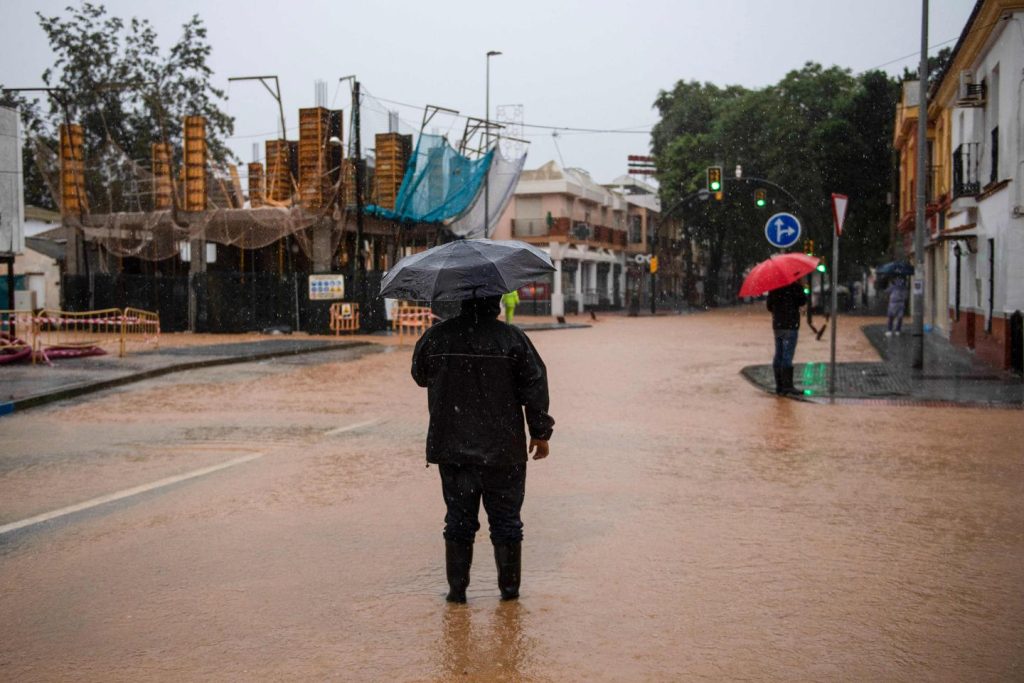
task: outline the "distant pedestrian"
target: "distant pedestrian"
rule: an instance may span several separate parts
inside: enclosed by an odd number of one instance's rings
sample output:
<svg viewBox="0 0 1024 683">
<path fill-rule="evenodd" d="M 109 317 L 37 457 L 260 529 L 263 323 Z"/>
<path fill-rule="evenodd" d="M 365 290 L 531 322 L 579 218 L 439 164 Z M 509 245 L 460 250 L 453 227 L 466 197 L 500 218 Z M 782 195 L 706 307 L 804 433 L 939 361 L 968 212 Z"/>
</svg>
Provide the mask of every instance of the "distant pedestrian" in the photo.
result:
<svg viewBox="0 0 1024 683">
<path fill-rule="evenodd" d="M 887 314 L 887 329 L 885 334 L 888 338 L 894 335 L 899 336 L 901 332 L 902 320 L 905 313 L 905 309 L 908 293 L 906 279 L 902 277 L 896 277 L 887 289 L 889 296 Z"/>
<path fill-rule="evenodd" d="M 796 282 L 768 293 L 767 308 L 772 314 L 772 320 L 775 342 L 775 351 L 773 366 L 777 394 L 782 395 L 800 394 L 794 384 L 794 376 L 793 363 L 800 324 L 800 308 L 807 303 L 807 297 L 800 282 Z"/>
<path fill-rule="evenodd" d="M 412 376 L 420 386 L 427 387 L 430 422 L 427 438 L 427 462 L 438 464 L 447 513 L 445 518 L 446 566 L 450 602 L 465 603 L 481 499 L 487 513 L 502 600 L 510 600 L 519 597 L 523 527 L 520 514 L 524 498 L 528 453 L 536 460 L 547 457 L 554 421 L 548 413 L 549 401 L 546 367 L 525 332 L 498 320 L 501 296 L 463 300 L 460 315 L 428 329 L 417 343 L 412 360 Z M 530 435 L 529 447 L 526 438 L 527 427 Z"/>
<path fill-rule="evenodd" d="M 513 290 L 503 295 L 502 300 L 505 310 L 505 322 L 509 324 L 513 324 L 515 311 L 520 299 L 519 298 L 518 290 Z"/>
</svg>

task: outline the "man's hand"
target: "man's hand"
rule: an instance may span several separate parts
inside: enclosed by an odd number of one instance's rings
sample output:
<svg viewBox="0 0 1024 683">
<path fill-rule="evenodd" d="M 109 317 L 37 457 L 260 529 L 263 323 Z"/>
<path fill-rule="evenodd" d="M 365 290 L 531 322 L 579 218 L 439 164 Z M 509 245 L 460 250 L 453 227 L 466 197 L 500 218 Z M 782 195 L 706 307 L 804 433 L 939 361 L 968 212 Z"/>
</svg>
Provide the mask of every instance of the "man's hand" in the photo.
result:
<svg viewBox="0 0 1024 683">
<path fill-rule="evenodd" d="M 528 453 L 532 455 L 534 460 L 546 458 L 549 454 L 549 443 L 547 440 L 535 439 L 531 439 L 528 450 Z"/>
</svg>

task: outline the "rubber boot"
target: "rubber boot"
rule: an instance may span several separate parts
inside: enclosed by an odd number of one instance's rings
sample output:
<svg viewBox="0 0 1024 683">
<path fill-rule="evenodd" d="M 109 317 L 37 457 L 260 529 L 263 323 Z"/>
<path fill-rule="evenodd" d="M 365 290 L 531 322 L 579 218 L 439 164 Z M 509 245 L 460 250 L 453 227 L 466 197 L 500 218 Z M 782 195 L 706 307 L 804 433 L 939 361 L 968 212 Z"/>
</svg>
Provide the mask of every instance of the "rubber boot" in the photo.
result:
<svg viewBox="0 0 1024 683">
<path fill-rule="evenodd" d="M 466 590 L 469 584 L 473 552 L 473 544 L 463 542 L 446 540 L 446 574 L 450 590 L 446 598 L 447 602 L 460 603 L 466 603 Z"/>
<path fill-rule="evenodd" d="M 775 381 L 775 393 L 778 395 L 783 395 L 785 387 L 783 381 L 782 372 L 782 368 L 776 367 L 773 366 L 773 369 Z"/>
<path fill-rule="evenodd" d="M 787 395 L 802 395 L 801 391 L 795 388 L 794 383 L 794 368 L 791 366 L 782 369 L 784 391 L 783 393 Z"/>
<path fill-rule="evenodd" d="M 513 600 L 519 598 L 519 593 L 521 574 L 521 542 L 505 544 L 494 544 L 494 553 L 498 574 L 498 583 L 502 600 Z"/>
</svg>

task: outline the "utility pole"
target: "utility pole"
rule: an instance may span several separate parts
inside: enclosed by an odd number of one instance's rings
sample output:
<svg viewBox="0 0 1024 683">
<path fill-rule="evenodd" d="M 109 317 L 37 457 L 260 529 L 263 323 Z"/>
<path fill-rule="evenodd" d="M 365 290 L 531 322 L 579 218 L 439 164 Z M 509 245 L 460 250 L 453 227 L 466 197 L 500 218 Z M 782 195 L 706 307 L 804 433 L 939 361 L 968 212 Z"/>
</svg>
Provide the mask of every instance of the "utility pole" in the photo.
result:
<svg viewBox="0 0 1024 683">
<path fill-rule="evenodd" d="M 927 97 L 928 73 L 927 51 L 928 47 L 928 26 L 929 4 L 928 0 L 922 0 L 921 47 L 919 69 L 918 119 L 917 138 L 915 229 L 914 236 L 915 269 L 913 279 L 913 369 L 922 369 L 924 364 L 924 242 L 928 173 L 927 162 L 927 129 L 928 107 Z"/>
<path fill-rule="evenodd" d="M 364 172 L 361 151 L 360 94 L 360 82 L 354 78 L 352 93 L 352 103 L 355 151 L 354 155 L 356 218 L 356 235 L 355 262 L 353 272 L 353 295 L 361 309 L 364 299 L 363 292 L 365 263 L 363 251 L 363 194 Z M 365 320 L 365 311 L 360 311 L 360 321 Z"/>
</svg>

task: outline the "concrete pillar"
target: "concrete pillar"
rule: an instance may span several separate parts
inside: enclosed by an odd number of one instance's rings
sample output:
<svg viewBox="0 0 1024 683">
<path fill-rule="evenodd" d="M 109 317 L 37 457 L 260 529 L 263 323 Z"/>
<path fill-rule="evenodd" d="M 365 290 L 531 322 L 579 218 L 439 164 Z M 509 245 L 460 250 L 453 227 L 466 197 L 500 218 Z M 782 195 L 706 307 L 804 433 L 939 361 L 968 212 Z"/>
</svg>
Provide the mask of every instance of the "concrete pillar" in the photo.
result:
<svg viewBox="0 0 1024 683">
<path fill-rule="evenodd" d="M 614 306 L 614 291 L 615 273 L 616 263 L 609 263 L 607 274 L 607 280 L 606 284 L 607 290 L 607 296 L 610 306 Z"/>
<path fill-rule="evenodd" d="M 598 263 L 595 261 L 589 263 L 588 290 L 592 290 L 596 293 L 598 289 Z"/>
<path fill-rule="evenodd" d="M 582 273 L 584 265 L 583 261 L 578 261 L 575 273 L 574 284 L 577 303 L 577 313 L 583 313 L 584 311 L 582 283 Z"/>
<path fill-rule="evenodd" d="M 189 330 L 193 332 L 204 331 L 206 321 L 202 311 L 207 291 L 205 278 L 206 268 L 206 239 L 191 239 L 189 243 L 189 254 L 190 258 L 189 269 Z"/>
<path fill-rule="evenodd" d="M 331 243 L 331 228 L 329 224 L 317 224 L 312 229 L 311 252 L 313 273 L 326 273 L 331 272 L 331 262 L 332 258 Z"/>
<path fill-rule="evenodd" d="M 562 259 L 554 259 L 553 262 L 555 269 L 553 276 L 553 288 L 551 296 L 551 316 L 560 317 L 564 316 L 564 295 L 562 291 Z"/>
</svg>

